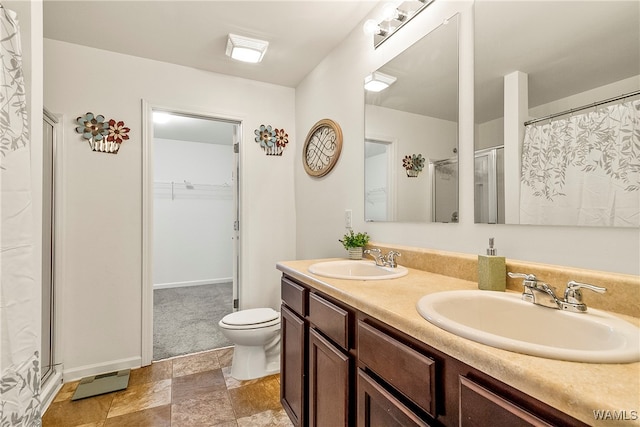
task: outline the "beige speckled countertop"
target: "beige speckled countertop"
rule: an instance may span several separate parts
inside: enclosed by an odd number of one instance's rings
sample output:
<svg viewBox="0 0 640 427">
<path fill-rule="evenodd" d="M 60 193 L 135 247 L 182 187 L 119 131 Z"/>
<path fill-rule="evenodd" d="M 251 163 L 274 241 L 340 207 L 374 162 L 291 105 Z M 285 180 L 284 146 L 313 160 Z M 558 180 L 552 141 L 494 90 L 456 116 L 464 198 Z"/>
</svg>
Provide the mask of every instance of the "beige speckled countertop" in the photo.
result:
<svg viewBox="0 0 640 427">
<path fill-rule="evenodd" d="M 319 260 L 301 260 L 277 263 L 277 269 L 336 299 L 380 320 L 401 331 L 493 377 L 590 425 L 612 426 L 617 425 L 627 426 L 640 425 L 640 363 L 622 364 L 592 364 L 546 359 L 498 349 L 456 336 L 433 325 L 421 317 L 416 310 L 416 302 L 426 294 L 449 290 L 477 289 L 477 283 L 470 281 L 410 268 L 408 275 L 398 279 L 373 281 L 361 281 L 334 279 L 317 276 L 308 272 L 308 267 Z M 593 410 L 625 411 L 623 420 L 596 420 Z M 628 316 L 617 315 L 636 325 L 640 325 L 640 319 Z"/>
</svg>

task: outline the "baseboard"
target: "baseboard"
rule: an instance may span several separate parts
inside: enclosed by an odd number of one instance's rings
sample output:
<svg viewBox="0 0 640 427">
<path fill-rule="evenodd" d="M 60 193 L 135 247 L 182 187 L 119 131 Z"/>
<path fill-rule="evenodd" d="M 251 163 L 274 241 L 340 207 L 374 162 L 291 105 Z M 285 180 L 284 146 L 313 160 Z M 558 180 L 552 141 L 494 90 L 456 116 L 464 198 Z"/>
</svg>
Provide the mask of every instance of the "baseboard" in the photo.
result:
<svg viewBox="0 0 640 427">
<path fill-rule="evenodd" d="M 63 379 L 64 383 L 78 380 L 88 376 L 96 375 L 126 369 L 133 369 L 141 367 L 141 356 L 111 361 L 99 364 L 87 365 L 63 371 Z"/>
<path fill-rule="evenodd" d="M 218 284 L 229 283 L 233 281 L 232 277 L 227 278 L 210 279 L 202 280 L 198 280 L 178 282 L 173 282 L 158 284 L 154 284 L 153 287 L 154 290 L 159 289 L 173 288 L 204 285 Z"/>
</svg>

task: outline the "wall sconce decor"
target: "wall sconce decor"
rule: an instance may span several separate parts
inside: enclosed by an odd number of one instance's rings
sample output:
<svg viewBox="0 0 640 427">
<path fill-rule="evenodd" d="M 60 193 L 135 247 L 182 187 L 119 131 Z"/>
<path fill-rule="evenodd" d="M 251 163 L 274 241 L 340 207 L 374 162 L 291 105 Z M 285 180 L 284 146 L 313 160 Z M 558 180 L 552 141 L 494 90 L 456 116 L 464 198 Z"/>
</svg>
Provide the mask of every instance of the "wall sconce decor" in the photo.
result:
<svg viewBox="0 0 640 427">
<path fill-rule="evenodd" d="M 382 7 L 381 19 L 369 19 L 364 23 L 363 30 L 367 35 L 372 34 L 374 47 L 375 48 L 379 47 L 383 42 L 405 25 L 414 17 L 428 6 L 436 0 L 407 0 L 396 6 L 398 2 L 389 2 Z"/>
<path fill-rule="evenodd" d="M 281 156 L 288 142 L 288 135 L 284 129 L 275 129 L 270 125 L 262 125 L 254 131 L 255 135 L 255 142 L 259 143 L 267 155 Z"/>
<path fill-rule="evenodd" d="M 74 130 L 88 141 L 92 151 L 117 154 L 122 142 L 129 139 L 130 128 L 124 126 L 124 122 L 113 119 L 106 121 L 104 115 L 97 115 L 90 112 L 76 119 L 77 126 Z"/>
<path fill-rule="evenodd" d="M 414 154 L 412 155 L 408 155 L 403 158 L 403 166 L 405 169 L 408 177 L 418 177 L 419 173 L 423 170 L 425 162 L 425 158 L 423 158 L 421 154 Z"/>
</svg>

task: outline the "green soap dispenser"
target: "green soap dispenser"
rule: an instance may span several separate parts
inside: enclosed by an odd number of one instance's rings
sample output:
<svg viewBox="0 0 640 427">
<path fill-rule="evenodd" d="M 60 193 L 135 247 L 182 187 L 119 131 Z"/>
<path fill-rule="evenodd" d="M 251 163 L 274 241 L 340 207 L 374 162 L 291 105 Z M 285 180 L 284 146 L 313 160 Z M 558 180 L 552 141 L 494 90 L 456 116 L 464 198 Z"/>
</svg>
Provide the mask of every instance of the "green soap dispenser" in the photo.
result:
<svg viewBox="0 0 640 427">
<path fill-rule="evenodd" d="M 494 247 L 494 238 L 489 238 L 489 247 L 487 250 L 487 255 L 478 255 L 478 287 L 482 290 L 505 291 L 506 287 L 506 266 L 505 257 L 496 256 L 496 250 Z"/>
</svg>

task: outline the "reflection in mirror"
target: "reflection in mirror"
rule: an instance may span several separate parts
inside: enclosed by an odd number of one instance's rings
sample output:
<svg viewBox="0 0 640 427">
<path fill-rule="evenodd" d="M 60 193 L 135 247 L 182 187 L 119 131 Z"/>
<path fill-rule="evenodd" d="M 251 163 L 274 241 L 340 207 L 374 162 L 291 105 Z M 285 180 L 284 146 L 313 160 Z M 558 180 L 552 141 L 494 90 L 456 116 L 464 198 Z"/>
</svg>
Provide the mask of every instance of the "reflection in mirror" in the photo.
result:
<svg viewBox="0 0 640 427">
<path fill-rule="evenodd" d="M 483 0 L 475 2 L 475 146 L 476 152 L 475 221 L 486 223 L 611 226 L 639 227 L 640 222 L 640 145 L 638 126 L 640 115 L 640 1 L 499 1 Z"/>
<path fill-rule="evenodd" d="M 365 90 L 365 220 L 370 221 L 424 222 L 458 222 L 458 171 L 457 167 L 458 125 L 458 17 L 455 15 L 365 79 L 366 87 L 371 83 L 387 83 L 388 87 L 377 92 Z"/>
</svg>

